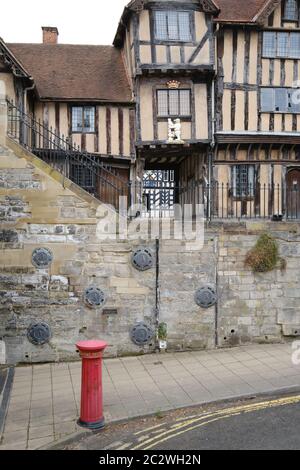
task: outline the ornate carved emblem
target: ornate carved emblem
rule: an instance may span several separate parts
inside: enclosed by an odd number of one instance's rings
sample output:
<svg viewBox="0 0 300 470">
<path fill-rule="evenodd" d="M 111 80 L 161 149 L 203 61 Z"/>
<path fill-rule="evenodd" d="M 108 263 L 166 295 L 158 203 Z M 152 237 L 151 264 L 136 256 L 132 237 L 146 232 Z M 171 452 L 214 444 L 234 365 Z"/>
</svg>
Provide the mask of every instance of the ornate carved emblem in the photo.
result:
<svg viewBox="0 0 300 470">
<path fill-rule="evenodd" d="M 167 87 L 170 89 L 179 89 L 180 85 L 180 82 L 175 80 L 171 80 L 167 82 Z"/>
<path fill-rule="evenodd" d="M 41 345 L 45 344 L 49 342 L 51 338 L 51 330 L 48 324 L 44 323 L 36 323 L 31 325 L 28 329 L 27 334 L 28 340 L 33 344 L 38 346 Z"/>
<path fill-rule="evenodd" d="M 143 322 L 138 322 L 131 330 L 131 334 L 130 332 L 131 339 L 133 343 L 139 346 L 143 346 L 149 343 L 153 337 L 154 336 L 154 332 L 152 328 L 150 326 Z"/>
<path fill-rule="evenodd" d="M 48 248 L 38 248 L 33 251 L 32 256 L 32 264 L 36 267 L 40 269 L 46 268 L 49 267 L 53 260 L 53 256 L 51 252 Z"/>
<path fill-rule="evenodd" d="M 217 300 L 217 295 L 215 289 L 209 286 L 208 286 L 198 289 L 195 295 L 195 301 L 197 305 L 203 308 L 209 308 L 216 304 Z"/>
<path fill-rule="evenodd" d="M 89 306 L 94 308 L 103 306 L 104 305 L 106 301 L 106 297 L 104 293 L 101 289 L 91 286 L 93 287 L 86 288 L 84 297 L 87 304 Z"/>
<path fill-rule="evenodd" d="M 154 263 L 153 259 L 153 255 L 152 251 L 148 248 L 144 247 L 141 247 L 134 252 L 132 256 L 132 263 L 135 268 L 140 271 L 145 271 L 152 268 Z"/>
</svg>

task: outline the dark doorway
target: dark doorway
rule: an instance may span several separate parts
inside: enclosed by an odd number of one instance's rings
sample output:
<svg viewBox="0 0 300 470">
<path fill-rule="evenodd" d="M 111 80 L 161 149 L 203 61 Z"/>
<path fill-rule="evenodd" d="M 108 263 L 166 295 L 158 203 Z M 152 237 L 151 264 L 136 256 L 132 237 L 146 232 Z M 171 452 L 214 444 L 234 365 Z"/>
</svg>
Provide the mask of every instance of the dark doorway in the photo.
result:
<svg viewBox="0 0 300 470">
<path fill-rule="evenodd" d="M 294 219 L 300 219 L 300 169 L 291 169 L 287 174 L 287 218 Z"/>
</svg>

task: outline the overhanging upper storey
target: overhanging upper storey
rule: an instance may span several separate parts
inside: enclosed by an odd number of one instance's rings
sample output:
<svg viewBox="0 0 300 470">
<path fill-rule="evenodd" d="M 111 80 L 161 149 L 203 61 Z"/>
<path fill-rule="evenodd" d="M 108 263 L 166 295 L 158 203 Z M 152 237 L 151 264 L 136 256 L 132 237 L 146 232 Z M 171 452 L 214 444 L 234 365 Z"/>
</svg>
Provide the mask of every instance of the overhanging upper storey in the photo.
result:
<svg viewBox="0 0 300 470">
<path fill-rule="evenodd" d="M 123 48 L 126 63 L 132 77 L 138 75 L 150 73 L 173 72 L 190 73 L 194 71 L 201 72 L 210 72 L 214 70 L 214 51 L 213 18 L 219 11 L 215 3 L 210 0 L 206 1 L 197 0 L 179 1 L 171 1 L 167 0 L 159 1 L 147 0 L 149 1 L 133 1 L 125 8 L 114 42 L 115 46 Z"/>
</svg>

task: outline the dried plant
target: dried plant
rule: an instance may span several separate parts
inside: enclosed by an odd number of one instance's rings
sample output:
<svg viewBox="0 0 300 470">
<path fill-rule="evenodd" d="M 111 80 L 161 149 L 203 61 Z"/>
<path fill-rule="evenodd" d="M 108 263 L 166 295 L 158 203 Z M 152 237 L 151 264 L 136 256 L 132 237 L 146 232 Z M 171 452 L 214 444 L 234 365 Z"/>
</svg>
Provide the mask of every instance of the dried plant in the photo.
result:
<svg viewBox="0 0 300 470">
<path fill-rule="evenodd" d="M 254 248 L 249 251 L 246 257 L 245 265 L 251 267 L 253 272 L 262 273 L 271 271 L 276 268 L 281 259 L 279 256 L 279 250 L 277 242 L 271 235 L 267 234 L 262 234 L 259 238 Z"/>
</svg>

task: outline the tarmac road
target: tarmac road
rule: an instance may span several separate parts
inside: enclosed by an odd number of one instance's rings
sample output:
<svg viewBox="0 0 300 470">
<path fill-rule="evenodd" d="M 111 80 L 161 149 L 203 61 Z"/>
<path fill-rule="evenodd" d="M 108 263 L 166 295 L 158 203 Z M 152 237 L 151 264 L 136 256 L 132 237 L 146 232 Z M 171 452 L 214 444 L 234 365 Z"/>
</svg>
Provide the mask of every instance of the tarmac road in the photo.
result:
<svg viewBox="0 0 300 470">
<path fill-rule="evenodd" d="M 94 450 L 222 450 L 265 449 L 269 450 L 284 449 L 292 450 L 300 448 L 300 393 L 278 397 L 274 396 L 258 399 L 212 405 L 179 411 L 170 413 L 163 417 L 159 415 L 155 417 L 130 422 L 126 424 L 111 425 L 101 432 L 88 437 L 77 443 L 68 446 L 67 449 Z"/>
</svg>

